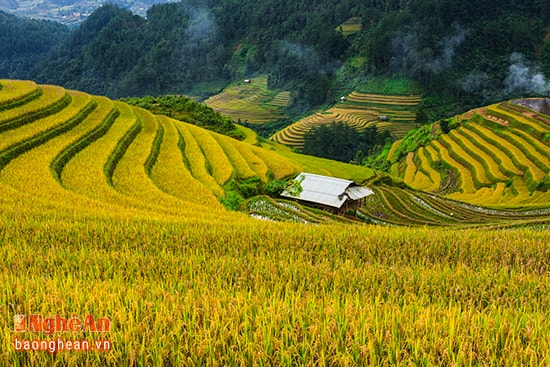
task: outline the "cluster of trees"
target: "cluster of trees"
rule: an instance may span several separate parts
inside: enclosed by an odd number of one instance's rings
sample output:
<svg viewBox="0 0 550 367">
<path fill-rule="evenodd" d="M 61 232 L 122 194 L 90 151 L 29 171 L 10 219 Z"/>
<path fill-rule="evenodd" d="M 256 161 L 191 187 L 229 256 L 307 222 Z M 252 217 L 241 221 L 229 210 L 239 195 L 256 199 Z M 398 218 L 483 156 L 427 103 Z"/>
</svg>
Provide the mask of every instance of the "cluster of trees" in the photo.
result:
<svg viewBox="0 0 550 367">
<path fill-rule="evenodd" d="M 547 1 L 537 0 L 516 1 L 512 0 L 451 1 L 427 0 L 411 0 L 397 11 L 387 12 L 356 40 L 355 50 L 369 59 L 367 67 L 379 73 L 401 73 L 417 81 L 429 95 L 444 95 L 458 103 L 458 110 L 450 113 L 457 113 L 467 108 L 521 95 L 537 95 L 550 93 L 548 86 L 538 85 L 534 80 L 541 71 L 550 77 L 550 43 L 546 42 L 550 23 L 550 6 Z M 514 65 L 521 65 L 522 74 L 514 74 Z"/>
<path fill-rule="evenodd" d="M 348 125 L 339 122 L 335 122 L 329 125 L 321 125 L 310 130 L 305 136 L 305 143 L 301 153 L 340 161 L 361 164 L 366 157 L 374 154 L 382 149 L 382 147 L 392 141 L 392 137 L 389 131 L 378 132 L 376 126 L 372 125 L 359 132 Z"/>
<path fill-rule="evenodd" d="M 274 1 L 209 1 L 196 0 L 152 6 L 144 19 L 110 3 L 96 10 L 39 69 L 33 78 L 43 82 L 53 83 L 115 98 L 172 93 L 190 93 L 201 94 L 212 93 L 229 81 L 258 73 L 269 73 L 270 87 L 293 89 L 297 102 L 305 108 L 324 102 L 330 87 L 332 73 L 340 64 L 350 43 L 334 28 L 358 11 L 359 0 L 347 0 L 336 6 L 328 0 L 317 0 L 314 7 L 310 2 Z"/>
<path fill-rule="evenodd" d="M 268 73 L 270 87 L 290 89 L 293 93 L 293 107 L 299 111 L 335 99 L 337 91 L 351 87 L 372 76 L 403 75 L 418 83 L 429 96 L 445 96 L 459 109 L 519 95 L 548 93 L 548 82 L 533 87 L 539 73 L 550 74 L 550 44 L 547 40 L 550 15 L 550 7 L 547 0 L 447 0 L 344 0 L 336 2 L 329 0 L 240 0 L 187 0 L 177 3 L 159 4 L 150 8 L 145 19 L 113 5 L 105 5 L 98 9 L 78 28 L 67 37 L 63 27 L 34 31 L 27 29 L 6 32 L 4 26 L 0 46 L 20 56 L 3 63 L 1 71 L 5 76 L 8 69 L 29 70 L 27 63 L 40 64 L 32 73 L 16 75 L 112 97 L 189 93 L 206 95 L 215 92 L 227 82 L 257 73 Z M 351 17 L 362 17 L 362 32 L 344 38 L 337 27 Z M 29 50 L 47 50 L 55 49 L 47 61 L 29 56 Z M 513 64 L 523 73 L 514 78 L 509 75 Z M 59 48 L 50 39 L 65 40 Z M 361 56 L 362 63 L 353 65 L 346 60 L 357 60 Z"/>
<path fill-rule="evenodd" d="M 112 4 L 105 5 L 95 11 L 40 68 L 35 77 L 38 81 L 53 83 L 115 98 L 131 96 L 155 95 L 190 91 L 199 83 L 223 83 L 229 81 L 222 70 L 227 58 L 226 51 L 213 28 L 214 22 L 201 9 L 178 3 L 151 6 L 147 14 L 147 19 L 133 14 Z"/>
<path fill-rule="evenodd" d="M 45 60 L 53 49 L 57 46 L 69 35 L 70 31 L 67 27 L 54 22 L 19 18 L 13 15 L 0 11 L 0 78 L 24 79 L 28 79 L 34 67 Z"/>
</svg>

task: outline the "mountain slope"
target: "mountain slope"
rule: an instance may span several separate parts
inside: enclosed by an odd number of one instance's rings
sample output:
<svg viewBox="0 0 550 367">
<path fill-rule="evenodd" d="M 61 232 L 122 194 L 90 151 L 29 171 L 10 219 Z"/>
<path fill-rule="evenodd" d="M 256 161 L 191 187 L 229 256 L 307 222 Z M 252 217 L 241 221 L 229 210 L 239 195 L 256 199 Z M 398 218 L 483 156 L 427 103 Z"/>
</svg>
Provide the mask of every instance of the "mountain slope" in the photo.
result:
<svg viewBox="0 0 550 367">
<path fill-rule="evenodd" d="M 33 198 L 29 203 L 32 207 L 51 206 L 61 210 L 82 211 L 89 213 L 139 213 L 143 215 L 178 216 L 193 216 L 205 211 L 219 214 L 226 211 L 219 202 L 226 194 L 226 185 L 254 179 L 259 183 L 291 176 L 307 168 L 317 172 L 338 175 L 363 181 L 372 176 L 372 170 L 341 164 L 324 164 L 321 159 L 308 158 L 306 164 L 264 148 L 238 141 L 229 137 L 163 116 L 156 116 L 145 110 L 125 103 L 53 86 L 42 86 L 30 81 L 0 80 L 0 184 L 4 189 L 1 201 L 14 204 Z"/>
<path fill-rule="evenodd" d="M 299 1 L 240 1 L 221 0 L 212 2 L 198 1 L 156 5 L 150 8 L 145 19 L 113 5 L 105 5 L 93 13 L 71 36 L 58 51 L 29 78 L 114 98 L 150 94 L 192 94 L 207 98 L 229 84 L 259 75 L 269 75 L 268 88 L 291 92 L 291 107 L 297 115 L 315 106 L 332 103 L 353 90 L 383 94 L 383 87 L 367 88 L 373 79 L 401 78 L 415 82 L 421 94 L 431 97 L 424 111 L 434 119 L 479 106 L 518 96 L 546 96 L 549 92 L 548 73 L 550 69 L 550 45 L 547 41 L 550 13 L 544 2 L 503 0 L 498 2 L 417 0 L 402 2 L 365 2 L 360 0 L 303 2 Z M 344 36 L 338 27 L 351 18 L 362 23 L 357 32 Z"/>
<path fill-rule="evenodd" d="M 27 79 L 30 75 L 35 67 L 46 60 L 51 52 L 67 38 L 70 32 L 68 28 L 57 23 L 33 19 L 19 18 L 13 15 L 0 11 L 0 59 L 0 78 L 14 78 Z"/>
<path fill-rule="evenodd" d="M 539 205 L 548 206 L 550 202 L 550 120 L 548 113 L 548 99 L 525 99 L 504 102 L 473 110 L 456 118 L 455 124 L 457 128 L 440 135 L 428 144 L 410 153 L 393 166 L 392 171 L 397 173 L 409 185 L 414 188 L 442 194 L 450 198 L 484 205 L 517 207 Z"/>
</svg>

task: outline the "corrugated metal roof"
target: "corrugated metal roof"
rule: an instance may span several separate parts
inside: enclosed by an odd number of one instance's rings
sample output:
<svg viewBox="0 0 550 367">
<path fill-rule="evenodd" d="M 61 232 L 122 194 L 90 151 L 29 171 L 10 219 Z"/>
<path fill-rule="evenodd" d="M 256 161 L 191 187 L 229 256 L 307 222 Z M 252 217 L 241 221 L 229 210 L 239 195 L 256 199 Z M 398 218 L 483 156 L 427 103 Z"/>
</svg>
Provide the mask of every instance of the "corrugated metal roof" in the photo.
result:
<svg viewBox="0 0 550 367">
<path fill-rule="evenodd" d="M 295 179 L 301 182 L 302 191 L 297 195 L 293 195 L 285 190 L 281 195 L 285 197 L 292 198 L 325 205 L 337 208 L 341 208 L 347 199 L 357 200 L 373 193 L 372 190 L 359 186 L 354 186 L 354 181 L 307 173 L 300 173 Z"/>
<path fill-rule="evenodd" d="M 352 186 L 347 189 L 346 192 L 351 199 L 356 200 L 366 197 L 374 193 L 371 189 L 361 186 Z"/>
</svg>

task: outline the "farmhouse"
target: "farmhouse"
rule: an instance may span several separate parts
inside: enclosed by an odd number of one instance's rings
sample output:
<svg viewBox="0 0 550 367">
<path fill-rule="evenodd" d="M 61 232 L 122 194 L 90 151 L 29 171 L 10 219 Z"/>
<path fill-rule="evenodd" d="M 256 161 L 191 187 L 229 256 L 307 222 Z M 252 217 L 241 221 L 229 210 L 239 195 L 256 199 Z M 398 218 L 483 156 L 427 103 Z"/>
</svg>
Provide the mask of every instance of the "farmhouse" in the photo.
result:
<svg viewBox="0 0 550 367">
<path fill-rule="evenodd" d="M 342 213 L 350 209 L 356 209 L 364 204 L 365 198 L 374 193 L 371 189 L 358 185 L 352 181 L 348 180 L 319 175 L 308 173 L 300 173 L 294 181 L 294 184 L 289 185 L 283 192 L 281 196 L 298 200 L 311 205 L 333 212 Z"/>
</svg>

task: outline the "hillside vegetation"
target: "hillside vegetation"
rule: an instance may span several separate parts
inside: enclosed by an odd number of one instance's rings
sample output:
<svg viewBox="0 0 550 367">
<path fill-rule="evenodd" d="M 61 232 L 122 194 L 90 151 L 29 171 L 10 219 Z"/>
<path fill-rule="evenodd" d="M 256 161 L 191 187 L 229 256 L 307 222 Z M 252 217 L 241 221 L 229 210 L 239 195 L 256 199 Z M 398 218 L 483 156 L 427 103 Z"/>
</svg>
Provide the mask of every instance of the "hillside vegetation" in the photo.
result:
<svg viewBox="0 0 550 367">
<path fill-rule="evenodd" d="M 304 1 L 276 0 L 235 2 L 230 0 L 208 1 L 203 0 L 154 5 L 144 18 L 110 4 L 98 9 L 65 39 L 62 45 L 27 78 L 115 98 L 131 96 L 170 94 L 183 94 L 210 97 L 229 85 L 257 75 L 268 75 L 268 89 L 292 92 L 292 106 L 302 112 L 330 103 L 377 78 L 384 80 L 395 77 L 411 80 L 419 88 L 414 93 L 428 97 L 436 108 L 427 112 L 433 119 L 456 114 L 468 109 L 515 97 L 549 95 L 550 45 L 547 38 L 550 17 L 549 8 L 544 1 L 534 0 L 520 2 L 509 0 L 491 1 L 467 0 L 437 1 L 433 0 L 375 1 L 349 0 L 336 2 L 327 0 Z M 383 93 L 384 85 L 368 92 Z"/>
<path fill-rule="evenodd" d="M 69 36 L 70 32 L 69 28 L 57 23 L 41 20 L 33 19 L 19 18 L 13 15 L 0 11 L 0 28 L 2 31 L 0 34 L 0 78 L 29 78 L 34 68 L 48 58 L 49 54 Z"/>
<path fill-rule="evenodd" d="M 298 155 L 269 144 L 262 148 L 106 98 L 28 81 L 0 80 L 0 330 L 0 363 L 4 365 L 152 365 L 378 365 L 401 364 L 440 365 L 540 365 L 548 362 L 550 297 L 548 222 L 532 216 L 529 228 L 500 230 L 413 228 L 337 223 L 321 224 L 334 219 L 328 214 L 260 197 L 246 203 L 259 213 L 268 205 L 278 209 L 291 207 L 295 216 L 318 224 L 276 223 L 225 210 L 217 198 L 225 194 L 222 187 L 231 177 L 284 177 L 303 169 L 328 174 L 343 173 L 358 180 L 372 176 L 372 170 Z M 62 333 L 13 332 L 15 315 L 41 314 L 45 317 L 94 315 L 111 319 L 111 332 L 76 332 Z M 110 340 L 112 350 L 79 352 L 15 351 L 15 339 L 30 340 Z M 479 209 L 460 209 L 457 203 L 452 209 L 458 218 Z M 377 191 L 387 198 L 392 191 L 380 186 Z"/>
<path fill-rule="evenodd" d="M 193 124 L 219 133 L 225 135 L 234 137 L 240 140 L 245 138 L 244 133 L 241 132 L 229 118 L 218 113 L 201 103 L 195 101 L 188 97 L 184 96 L 165 95 L 157 97 L 147 96 L 142 98 L 136 97 L 121 99 L 126 103 L 146 109 L 157 115 L 164 115 L 177 120 Z"/>
</svg>

